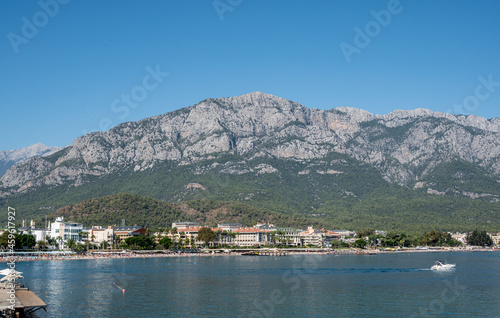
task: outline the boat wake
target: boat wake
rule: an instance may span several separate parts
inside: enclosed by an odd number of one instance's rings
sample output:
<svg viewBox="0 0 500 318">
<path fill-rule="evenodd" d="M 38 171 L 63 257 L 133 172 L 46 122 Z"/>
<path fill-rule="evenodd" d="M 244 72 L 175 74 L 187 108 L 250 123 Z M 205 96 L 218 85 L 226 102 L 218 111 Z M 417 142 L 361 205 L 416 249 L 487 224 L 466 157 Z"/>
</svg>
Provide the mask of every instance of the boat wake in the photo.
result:
<svg viewBox="0 0 500 318">
<path fill-rule="evenodd" d="M 353 273 L 391 273 L 412 272 L 429 271 L 432 269 L 424 268 L 346 268 L 342 269 L 323 269 L 326 271 L 336 273 L 342 273 L 346 274 Z M 321 269 L 318 269 L 318 275 L 320 271 L 321 273 Z"/>
</svg>

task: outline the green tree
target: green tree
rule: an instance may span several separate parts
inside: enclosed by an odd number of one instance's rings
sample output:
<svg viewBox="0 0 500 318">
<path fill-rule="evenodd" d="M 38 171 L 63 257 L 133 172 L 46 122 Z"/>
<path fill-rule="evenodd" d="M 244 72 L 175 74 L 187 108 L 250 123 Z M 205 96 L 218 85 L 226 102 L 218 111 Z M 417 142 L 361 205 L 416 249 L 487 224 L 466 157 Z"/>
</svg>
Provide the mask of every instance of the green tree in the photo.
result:
<svg viewBox="0 0 500 318">
<path fill-rule="evenodd" d="M 74 249 L 76 248 L 76 244 L 74 239 L 68 239 L 66 243 L 66 246 L 70 249 Z"/>
<path fill-rule="evenodd" d="M 33 248 L 36 244 L 36 240 L 34 236 L 30 234 L 19 234 L 21 235 L 17 235 L 15 239 L 16 241 L 16 249 L 28 248 L 29 249 Z"/>
<path fill-rule="evenodd" d="M 362 237 L 367 237 L 371 235 L 375 234 L 375 230 L 371 229 L 366 229 L 364 230 L 358 231 L 357 233 L 357 237 L 361 238 Z"/>
<path fill-rule="evenodd" d="M 56 246 L 57 244 L 57 240 L 54 238 L 48 236 L 47 241 L 48 245 L 52 246 Z"/>
<path fill-rule="evenodd" d="M 423 238 L 421 242 L 422 245 L 431 246 L 435 246 L 439 244 L 442 234 L 433 230 L 427 233 L 425 233 Z"/>
<path fill-rule="evenodd" d="M 211 228 L 207 227 L 202 227 L 198 232 L 198 240 L 202 241 L 207 245 L 211 242 L 215 241 L 216 237 L 216 235 L 214 231 Z"/>
<path fill-rule="evenodd" d="M 134 248 L 141 249 L 153 249 L 155 245 L 155 244 L 154 240 L 150 237 L 145 235 L 138 235 L 140 236 L 135 236 L 127 238 L 125 241 L 126 244 Z"/>
<path fill-rule="evenodd" d="M 276 242 L 278 238 L 277 231 L 272 231 L 271 234 L 271 240 L 273 243 L 273 245 L 276 245 Z"/>
<path fill-rule="evenodd" d="M 159 244 L 163 246 L 164 248 L 169 249 L 172 244 L 172 240 L 168 237 L 164 236 L 166 237 L 164 237 L 159 240 Z"/>
<path fill-rule="evenodd" d="M 8 243 L 9 239 L 8 237 L 10 233 L 7 229 L 0 237 L 0 245 L 2 248 L 6 248 L 8 247 Z"/>
<path fill-rule="evenodd" d="M 37 243 L 38 248 L 43 249 L 45 246 L 46 248 L 47 242 L 41 240 L 40 239 Z"/>
<path fill-rule="evenodd" d="M 460 241 L 453 239 L 453 238 L 450 233 L 445 233 L 447 234 L 443 234 L 442 237 L 444 241 L 444 244 L 450 246 L 458 246 L 462 244 Z"/>
<path fill-rule="evenodd" d="M 378 241 L 378 236 L 374 234 L 372 234 L 368 236 L 368 244 L 369 246 L 373 246 L 377 245 Z"/>
<path fill-rule="evenodd" d="M 84 252 L 82 251 L 85 251 L 85 247 L 82 243 L 78 242 L 77 244 L 76 242 L 75 249 L 78 253 Z"/>
<path fill-rule="evenodd" d="M 363 239 L 359 238 L 361 239 L 359 239 L 354 242 L 355 246 L 361 248 L 365 248 L 367 244 L 367 242 Z"/>
<path fill-rule="evenodd" d="M 467 242 L 469 245 L 480 246 L 491 246 L 493 243 L 492 238 L 485 232 L 487 231 L 478 231 L 477 229 L 472 232 L 468 234 L 466 238 Z"/>
</svg>

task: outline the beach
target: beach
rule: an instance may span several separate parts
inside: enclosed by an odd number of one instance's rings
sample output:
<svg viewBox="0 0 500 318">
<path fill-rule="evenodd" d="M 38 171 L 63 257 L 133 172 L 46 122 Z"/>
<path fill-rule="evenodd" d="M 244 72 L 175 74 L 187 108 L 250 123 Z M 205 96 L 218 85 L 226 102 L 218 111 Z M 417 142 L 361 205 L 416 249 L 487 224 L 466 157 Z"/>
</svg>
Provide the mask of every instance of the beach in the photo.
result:
<svg viewBox="0 0 500 318">
<path fill-rule="evenodd" d="M 414 248 L 388 249 L 307 249 L 281 249 L 277 250 L 273 249 L 267 250 L 268 249 L 226 250 L 202 250 L 190 251 L 186 250 L 182 251 L 138 251 L 90 252 L 79 254 L 56 254 L 39 252 L 31 253 L 27 252 L 23 255 L 7 256 L 0 257 L 0 263 L 17 262 L 46 261 L 81 260 L 96 259 L 118 259 L 129 258 L 190 257 L 238 256 L 266 256 L 322 254 L 345 255 L 373 255 L 381 253 L 416 253 L 445 252 L 462 251 L 466 252 L 479 251 L 497 251 L 500 249 L 474 247 L 472 248 L 441 247 L 437 248 L 418 249 Z"/>
</svg>

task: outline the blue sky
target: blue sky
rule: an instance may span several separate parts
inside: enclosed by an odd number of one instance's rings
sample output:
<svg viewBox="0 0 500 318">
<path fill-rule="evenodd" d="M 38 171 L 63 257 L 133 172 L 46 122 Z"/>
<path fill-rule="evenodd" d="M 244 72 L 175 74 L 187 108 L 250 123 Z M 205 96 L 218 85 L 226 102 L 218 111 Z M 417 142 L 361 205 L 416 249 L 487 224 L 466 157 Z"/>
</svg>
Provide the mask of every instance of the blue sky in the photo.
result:
<svg viewBox="0 0 500 318">
<path fill-rule="evenodd" d="M 358 107 L 380 115 L 399 109 L 428 108 L 435 111 L 470 114 L 491 118 L 500 116 L 500 24 L 498 20 L 500 1 L 445 1 L 332 1 L 328 0 L 304 1 L 291 0 L 113 1 L 42 0 L 38 1 L 0 1 L 0 26 L 1 106 L 1 128 L 0 150 L 16 149 L 38 142 L 53 146 L 66 146 L 85 132 L 106 129 L 126 121 L 133 121 L 192 105 L 206 98 L 234 96 L 254 91 L 261 91 L 296 101 L 310 108 L 330 109 L 341 106 Z M 126 95 L 135 98 L 126 102 Z"/>
</svg>

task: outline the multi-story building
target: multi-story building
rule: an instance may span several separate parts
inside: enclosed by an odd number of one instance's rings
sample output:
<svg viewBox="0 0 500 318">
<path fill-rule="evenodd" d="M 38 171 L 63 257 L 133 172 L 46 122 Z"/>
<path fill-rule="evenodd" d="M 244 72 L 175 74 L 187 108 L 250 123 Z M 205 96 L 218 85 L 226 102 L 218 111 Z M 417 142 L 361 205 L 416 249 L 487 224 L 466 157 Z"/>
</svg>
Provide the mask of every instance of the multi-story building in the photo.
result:
<svg viewBox="0 0 500 318">
<path fill-rule="evenodd" d="M 283 243 L 287 245 L 294 246 L 303 246 L 302 237 L 303 230 L 299 229 L 291 228 L 276 228 L 276 229 L 272 231 L 271 235 L 274 235 L 274 238 L 270 238 L 274 241 L 277 241 L 277 243 Z M 277 240 L 276 238 L 277 235 Z"/>
<path fill-rule="evenodd" d="M 247 228 L 235 223 L 230 223 L 226 224 L 218 224 L 217 228 L 211 228 L 217 235 L 215 244 L 238 246 L 260 246 L 276 244 L 284 244 L 290 246 L 306 246 L 311 245 L 317 247 L 331 247 L 334 240 L 340 240 L 342 235 L 339 233 L 322 229 L 318 230 L 311 227 L 306 231 L 300 229 L 290 228 L 277 228 L 272 225 L 266 224 L 259 224 L 253 227 Z M 200 245 L 205 243 L 197 239 L 201 226 L 189 226 L 199 224 L 195 222 L 177 222 L 172 224 L 172 228 L 176 228 L 176 231 L 170 231 L 166 234 L 162 233 L 157 233 L 161 236 L 168 236 L 172 241 L 180 243 L 184 245 Z M 344 235 L 354 233 L 345 231 Z"/>
<path fill-rule="evenodd" d="M 332 241 L 340 240 L 341 236 L 340 234 L 335 232 L 323 229 L 319 230 L 312 227 L 308 227 L 308 230 L 301 234 L 302 240 L 302 246 L 327 247 L 332 247 Z"/>
<path fill-rule="evenodd" d="M 338 233 L 333 231 L 327 230 L 328 231 L 321 230 L 324 232 L 323 237 L 322 247 L 326 247 L 328 248 L 332 247 L 332 242 L 335 241 L 340 241 L 341 237 L 342 236 Z"/>
<path fill-rule="evenodd" d="M 341 231 L 336 231 L 337 234 L 340 235 L 340 239 L 346 241 L 344 240 L 348 240 L 354 237 L 356 233 L 357 232 L 345 230 L 339 230 Z"/>
<path fill-rule="evenodd" d="M 460 242 L 465 245 L 467 242 L 467 234 L 469 233 L 461 233 L 457 232 L 455 233 L 451 233 L 452 238 Z"/>
<path fill-rule="evenodd" d="M 145 235 L 146 231 L 146 229 L 140 226 L 129 226 L 127 227 L 116 227 L 112 230 L 114 230 L 114 235 L 116 242 L 122 242 L 126 240 L 127 238 L 135 236 L 144 235 Z"/>
<path fill-rule="evenodd" d="M 218 234 L 215 243 L 218 244 L 228 245 L 245 246 L 264 245 L 269 244 L 269 231 L 256 228 L 243 228 L 238 226 L 241 224 L 219 224 L 218 228 L 211 229 Z M 197 239 L 198 231 L 203 227 L 199 226 L 192 227 L 189 227 L 178 229 L 176 233 L 169 232 L 168 237 L 177 242 L 188 245 L 194 242 L 197 246 L 203 244 L 204 242 Z"/>
<path fill-rule="evenodd" d="M 18 228 L 17 229 L 17 233 L 20 234 L 31 234 L 31 227 L 27 226 L 23 226 Z"/>
<path fill-rule="evenodd" d="M 500 233 L 490 233 L 490 235 L 492 239 L 494 245 L 500 245 Z"/>
<path fill-rule="evenodd" d="M 172 223 L 172 228 L 177 228 L 179 230 L 188 228 L 193 227 L 197 227 L 199 226 L 197 222 L 176 222 Z"/>
<path fill-rule="evenodd" d="M 63 217 L 57 217 L 55 221 L 51 223 L 50 237 L 61 241 L 63 247 L 69 239 L 73 239 L 76 242 L 82 242 L 82 234 L 83 226 L 81 223 L 71 222 L 65 222 Z M 61 240 L 56 238 L 61 237 Z"/>
<path fill-rule="evenodd" d="M 242 224 L 236 223 L 226 223 L 222 224 L 218 224 L 217 228 L 223 231 L 236 231 L 241 228 L 242 228 Z"/>
<path fill-rule="evenodd" d="M 233 232 L 237 233 L 236 234 L 233 241 L 234 245 L 239 246 L 255 246 L 266 245 L 270 243 L 270 234 L 268 231 L 256 228 L 240 228 Z"/>
<path fill-rule="evenodd" d="M 46 236 L 49 235 L 50 232 L 48 230 L 39 228 L 33 228 L 31 229 L 31 233 L 35 238 L 36 242 L 37 242 L 41 241 L 46 242 Z"/>
<path fill-rule="evenodd" d="M 323 233 L 319 230 L 317 230 L 311 227 L 308 227 L 308 230 L 301 233 L 301 241 L 302 239 L 301 245 L 303 246 L 307 246 L 322 247 L 323 245 Z"/>
<path fill-rule="evenodd" d="M 89 229 L 88 236 L 88 240 L 93 244 L 95 244 L 99 245 L 104 242 L 108 242 L 108 248 L 111 248 L 112 244 L 114 244 L 114 230 L 113 226 L 109 226 L 106 228 L 104 228 L 100 226 L 93 226 L 93 227 Z"/>
<path fill-rule="evenodd" d="M 168 236 L 173 242 L 177 242 L 184 245 L 193 245 L 190 243 L 200 244 L 204 243 L 200 241 L 196 241 L 197 235 L 198 235 L 198 231 L 203 227 L 199 226 L 192 226 L 190 227 L 181 227 L 181 229 L 178 229 L 176 233 L 173 233 L 171 230 L 168 235 Z M 190 223 L 198 224 L 194 222 Z M 185 223 L 189 223 L 189 222 L 185 222 Z"/>
</svg>

